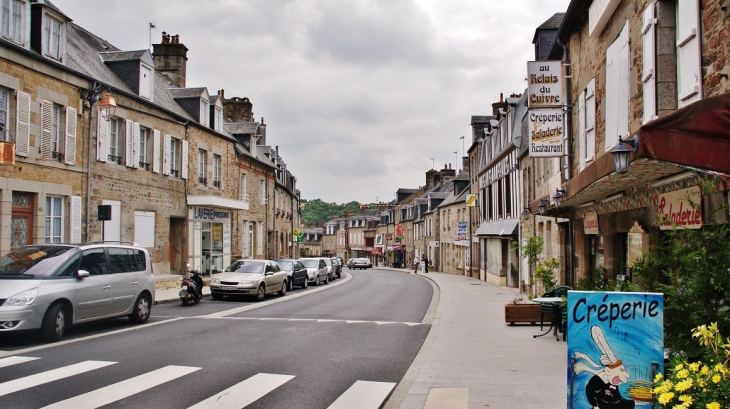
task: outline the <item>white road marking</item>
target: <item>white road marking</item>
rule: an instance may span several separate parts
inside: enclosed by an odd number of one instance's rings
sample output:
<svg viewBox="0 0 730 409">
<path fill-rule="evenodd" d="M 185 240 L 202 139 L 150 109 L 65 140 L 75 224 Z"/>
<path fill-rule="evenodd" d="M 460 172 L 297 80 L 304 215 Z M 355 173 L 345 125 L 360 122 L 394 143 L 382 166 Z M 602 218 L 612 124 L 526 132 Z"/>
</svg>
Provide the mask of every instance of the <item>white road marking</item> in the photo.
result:
<svg viewBox="0 0 730 409">
<path fill-rule="evenodd" d="M 374 321 L 376 324 L 381 325 L 395 324 L 397 322 L 390 322 L 378 321 Z"/>
<path fill-rule="evenodd" d="M 170 365 L 99 389 L 62 401 L 55 403 L 44 408 L 83 409 L 91 409 L 100 407 L 125 398 L 191 373 L 202 368 Z"/>
<path fill-rule="evenodd" d="M 112 365 L 117 362 L 97 361 L 90 360 L 44 372 L 17 379 L 0 384 L 0 396 L 2 396 L 22 390 L 30 388 L 89 371 Z"/>
<path fill-rule="evenodd" d="M 188 409 L 240 409 L 254 402 L 285 383 L 294 378 L 295 376 L 275 374 L 260 373 L 218 393 L 203 401 L 202 401 Z"/>
<path fill-rule="evenodd" d="M 22 363 L 30 361 L 39 359 L 40 358 L 32 357 L 16 356 L 13 356 L 9 357 L 0 359 L 0 368 Z"/>
<path fill-rule="evenodd" d="M 367 409 L 371 408 L 375 409 L 379 408 L 390 393 L 395 385 L 395 383 L 384 382 L 362 381 L 358 380 L 334 402 L 327 409 Z"/>
<path fill-rule="evenodd" d="M 346 320 L 345 322 L 349 324 L 354 323 L 367 323 L 372 321 L 351 320 Z"/>
</svg>

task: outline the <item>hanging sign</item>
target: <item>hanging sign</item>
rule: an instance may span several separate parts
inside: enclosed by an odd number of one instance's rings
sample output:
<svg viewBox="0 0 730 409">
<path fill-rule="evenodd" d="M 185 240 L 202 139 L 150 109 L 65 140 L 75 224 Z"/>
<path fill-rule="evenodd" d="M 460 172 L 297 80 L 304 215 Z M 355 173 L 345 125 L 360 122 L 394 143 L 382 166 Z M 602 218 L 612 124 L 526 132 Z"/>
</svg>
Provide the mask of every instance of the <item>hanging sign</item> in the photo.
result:
<svg viewBox="0 0 730 409">
<path fill-rule="evenodd" d="M 568 386 L 568 408 L 620 408 L 651 407 L 653 378 L 655 373 L 663 373 L 664 356 L 663 307 L 662 294 L 655 293 L 569 291 L 567 296 Z"/>
<path fill-rule="evenodd" d="M 375 238 L 375 247 L 382 247 L 383 245 L 383 234 L 377 234 Z"/>
<path fill-rule="evenodd" d="M 657 201 L 658 211 L 660 218 L 660 230 L 668 230 L 672 229 L 676 226 L 677 229 L 698 229 L 702 227 L 701 204 L 701 191 L 699 185 L 688 188 L 665 193 L 659 195 Z"/>
<path fill-rule="evenodd" d="M 535 108 L 561 107 L 563 103 L 562 98 L 562 89 L 563 85 L 561 67 L 561 61 L 531 61 L 527 62 L 528 78 L 528 105 L 530 109 Z"/>
<path fill-rule="evenodd" d="M 531 109 L 528 111 L 529 135 L 529 157 L 558 157 L 563 156 L 563 135 L 564 131 L 563 120 L 563 113 L 561 108 L 552 108 L 548 109 Z"/>
<path fill-rule="evenodd" d="M 599 234 L 598 221 L 598 217 L 597 212 L 587 212 L 584 216 L 584 234 L 596 235 Z"/>
</svg>

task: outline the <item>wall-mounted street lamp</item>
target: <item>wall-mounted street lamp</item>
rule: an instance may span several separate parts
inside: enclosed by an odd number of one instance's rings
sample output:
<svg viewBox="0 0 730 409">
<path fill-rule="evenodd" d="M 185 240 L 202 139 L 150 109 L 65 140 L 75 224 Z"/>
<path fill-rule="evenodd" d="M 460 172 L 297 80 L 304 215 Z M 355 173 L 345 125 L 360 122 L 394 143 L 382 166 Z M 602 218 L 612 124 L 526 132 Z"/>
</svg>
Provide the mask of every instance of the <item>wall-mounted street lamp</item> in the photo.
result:
<svg viewBox="0 0 730 409">
<path fill-rule="evenodd" d="M 638 149 L 638 135 L 634 135 L 631 139 L 622 139 L 619 135 L 619 140 L 617 146 L 610 151 L 613 156 L 616 172 L 620 174 L 628 173 L 630 155 Z M 627 148 L 625 145 L 629 145 L 632 149 Z"/>
<path fill-rule="evenodd" d="M 562 207 L 562 201 L 563 197 L 567 196 L 567 192 L 566 189 L 557 189 L 556 187 L 556 192 L 552 197 L 553 200 L 555 205 L 555 208 L 558 209 Z"/>
<path fill-rule="evenodd" d="M 526 206 L 522 212 L 522 215 L 524 219 L 524 220 L 528 220 L 531 212 L 530 213 L 530 208 L 528 205 L 527 208 Z"/>
<path fill-rule="evenodd" d="M 109 93 L 105 93 L 107 94 L 101 98 L 100 103 L 101 113 L 104 120 L 108 121 L 114 116 L 115 112 L 117 106 L 114 99 Z"/>
<path fill-rule="evenodd" d="M 538 205 L 538 210 L 540 215 L 543 216 L 546 214 L 546 209 L 549 203 L 550 202 L 546 199 L 541 199 L 540 203 Z"/>
</svg>

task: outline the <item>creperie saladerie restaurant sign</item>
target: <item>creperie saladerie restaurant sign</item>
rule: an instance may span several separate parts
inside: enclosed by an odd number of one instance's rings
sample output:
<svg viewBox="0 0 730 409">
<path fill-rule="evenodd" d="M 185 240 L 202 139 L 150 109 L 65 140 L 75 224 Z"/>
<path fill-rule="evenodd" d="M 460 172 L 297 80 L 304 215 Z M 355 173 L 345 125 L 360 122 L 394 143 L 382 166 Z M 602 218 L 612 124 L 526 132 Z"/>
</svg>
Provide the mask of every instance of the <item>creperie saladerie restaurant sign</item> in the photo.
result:
<svg viewBox="0 0 730 409">
<path fill-rule="evenodd" d="M 560 61 L 534 61 L 528 63 L 528 103 L 529 109 L 528 113 L 529 133 L 529 156 L 534 157 L 555 157 L 564 156 L 563 143 L 564 131 L 562 105 L 562 78 Z"/>
<path fill-rule="evenodd" d="M 656 204 L 658 208 L 658 212 L 661 218 L 660 225 L 660 230 L 669 230 L 675 227 L 679 229 L 698 229 L 702 227 L 701 192 L 699 185 L 688 188 L 665 193 L 659 195 Z"/>
</svg>

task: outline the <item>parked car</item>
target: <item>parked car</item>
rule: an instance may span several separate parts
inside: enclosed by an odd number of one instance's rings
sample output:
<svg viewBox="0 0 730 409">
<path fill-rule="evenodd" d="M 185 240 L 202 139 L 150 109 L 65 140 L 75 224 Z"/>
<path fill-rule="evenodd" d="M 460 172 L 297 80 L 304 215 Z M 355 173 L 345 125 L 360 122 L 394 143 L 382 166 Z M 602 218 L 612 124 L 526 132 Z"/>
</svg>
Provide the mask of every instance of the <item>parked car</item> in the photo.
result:
<svg viewBox="0 0 730 409">
<path fill-rule="evenodd" d="M 300 261 L 291 259 L 277 259 L 276 261 L 281 268 L 285 270 L 288 276 L 287 282 L 288 288 L 288 292 L 292 290 L 293 286 L 299 286 L 303 288 L 307 288 L 309 279 L 307 269 Z"/>
<path fill-rule="evenodd" d="M 370 260 L 366 258 L 354 258 L 352 264 L 352 269 L 363 269 L 372 268 L 372 265 Z"/>
<path fill-rule="evenodd" d="M 352 269 L 353 267 L 353 263 L 355 259 L 353 258 L 349 258 L 351 259 L 348 259 L 347 265 L 349 269 Z"/>
<path fill-rule="evenodd" d="M 341 278 L 342 269 L 342 265 L 339 259 L 340 258 L 332 258 L 331 261 L 332 261 L 333 275 L 337 278 Z"/>
<path fill-rule="evenodd" d="M 331 258 L 323 258 L 327 267 L 328 280 L 330 281 L 334 281 L 335 280 L 335 276 L 334 269 Z"/>
<path fill-rule="evenodd" d="M 210 287 L 211 295 L 215 300 L 221 300 L 227 295 L 248 295 L 253 296 L 259 301 L 263 300 L 267 294 L 277 292 L 281 296 L 285 296 L 287 289 L 287 273 L 275 261 L 258 259 L 246 259 L 233 262 L 224 272 L 211 275 Z"/>
<path fill-rule="evenodd" d="M 128 316 L 133 323 L 144 323 L 148 321 L 155 296 L 155 287 L 150 258 L 147 250 L 134 244 L 89 243 L 81 245 L 38 244 L 21 247 L 0 258 L 0 332 L 39 329 L 43 341 L 54 342 L 62 339 L 71 325 L 105 318 Z"/>
<path fill-rule="evenodd" d="M 323 258 L 300 258 L 299 261 L 307 268 L 308 274 L 309 282 L 315 286 L 319 285 L 321 283 L 327 284 L 329 282 L 329 278 L 326 264 Z"/>
</svg>

